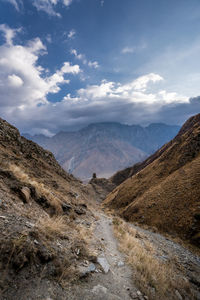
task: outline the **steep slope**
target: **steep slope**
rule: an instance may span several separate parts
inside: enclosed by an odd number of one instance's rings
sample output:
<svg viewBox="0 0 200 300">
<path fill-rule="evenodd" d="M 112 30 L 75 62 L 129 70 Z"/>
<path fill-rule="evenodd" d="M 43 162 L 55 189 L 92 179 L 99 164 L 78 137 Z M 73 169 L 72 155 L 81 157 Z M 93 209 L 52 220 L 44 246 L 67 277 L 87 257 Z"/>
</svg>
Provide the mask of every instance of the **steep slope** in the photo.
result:
<svg viewBox="0 0 200 300">
<path fill-rule="evenodd" d="M 54 293 L 55 299 L 63 299 L 65 293 L 62 286 L 79 276 L 79 266 L 85 259 L 90 260 L 90 255 L 85 237 L 90 235 L 90 220 L 93 220 L 93 215 L 88 208 L 91 191 L 71 175 L 67 174 L 59 165 L 52 154 L 36 144 L 21 137 L 17 129 L 0 118 L 0 244 L 0 299 L 47 299 L 49 294 Z"/>
<path fill-rule="evenodd" d="M 177 136 L 142 163 L 132 167 L 121 173 L 124 177 L 128 176 L 129 178 L 123 182 L 114 190 L 110 193 L 105 201 L 105 205 L 110 208 L 114 208 L 122 216 L 127 220 L 149 225 L 151 227 L 155 226 L 161 231 L 179 235 L 181 238 L 188 239 L 199 245 L 200 239 L 199 231 L 200 229 L 200 204 L 199 200 L 200 192 L 200 114 L 198 114 L 187 121 L 183 126 Z M 118 177 L 115 174 L 115 182 Z M 117 181 L 121 181 L 122 175 Z"/>
<path fill-rule="evenodd" d="M 108 177 L 117 171 L 142 160 L 149 154 L 156 150 L 167 141 L 168 141 L 177 134 L 179 127 L 162 124 L 152 124 L 145 128 L 135 125 L 130 126 L 117 123 L 99 123 L 93 124 L 76 132 L 60 132 L 50 139 L 41 135 L 30 137 L 35 141 L 45 148 L 53 152 L 56 158 L 66 171 L 72 172 L 76 176 L 85 179 L 91 178 L 93 172 L 97 173 L 97 177 Z"/>
<path fill-rule="evenodd" d="M 94 177 L 87 186 L 65 172 L 58 164 L 51 153 L 20 136 L 17 129 L 0 119 L 0 267 L 0 298 L 8 300 L 18 299 L 23 300 L 65 299 L 76 300 L 89 299 L 93 300 L 112 299 L 144 299 L 148 294 L 148 299 L 176 299 L 181 297 L 185 299 L 197 299 L 199 282 L 199 259 L 183 248 L 165 238 L 151 233 L 138 228 L 133 228 L 131 224 L 122 224 L 126 228 L 121 227 L 122 223 L 119 218 L 108 216 L 94 203 L 94 197 L 98 202 L 108 192 L 113 189 L 113 184 L 108 180 Z M 127 258 L 118 250 L 119 244 L 113 234 L 113 229 L 120 234 L 124 245 L 128 244 L 128 256 L 135 259 L 132 270 L 127 264 Z M 147 234 L 150 235 L 151 243 L 147 239 Z"/>
</svg>

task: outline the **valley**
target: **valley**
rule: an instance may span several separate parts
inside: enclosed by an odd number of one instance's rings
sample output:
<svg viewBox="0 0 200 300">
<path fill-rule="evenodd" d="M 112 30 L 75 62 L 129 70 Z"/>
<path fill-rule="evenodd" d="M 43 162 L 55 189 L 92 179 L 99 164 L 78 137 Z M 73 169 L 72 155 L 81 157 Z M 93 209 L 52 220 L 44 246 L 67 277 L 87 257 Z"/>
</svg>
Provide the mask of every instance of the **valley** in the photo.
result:
<svg viewBox="0 0 200 300">
<path fill-rule="evenodd" d="M 0 300 L 200 300 L 200 92 L 199 88 L 200 76 L 200 0 L 161 1 L 153 0 L 0 0 L 0 229 Z"/>
<path fill-rule="evenodd" d="M 199 227 L 198 213 L 199 177 L 199 136 L 200 115 L 196 115 L 186 122 L 176 137 L 144 161 L 115 174 L 110 178 L 93 178 L 86 184 L 77 179 L 63 170 L 50 152 L 21 136 L 18 130 L 0 118 L 0 226 L 1 230 L 0 245 L 0 299 L 5 300 L 19 299 L 44 300 L 90 300 L 95 299 L 99 300 L 132 299 L 140 300 L 167 299 L 200 299 L 200 284 L 199 280 L 200 266 L 198 237 Z M 166 193 L 168 184 L 173 194 L 168 194 L 168 208 L 162 193 Z M 176 187 L 176 193 L 181 195 L 182 201 L 180 205 L 172 189 Z M 184 234 L 178 230 L 182 225 L 185 229 Z M 155 203 L 152 207 L 151 197 L 154 197 Z M 134 208 L 135 203 L 139 207 L 138 211 Z M 161 211 L 163 218 L 157 218 Z M 142 193 L 146 194 L 141 202 Z M 168 231 L 164 225 L 168 222 Z M 133 202 L 135 192 L 137 196 Z M 184 200 L 184 194 L 188 201 Z"/>
</svg>

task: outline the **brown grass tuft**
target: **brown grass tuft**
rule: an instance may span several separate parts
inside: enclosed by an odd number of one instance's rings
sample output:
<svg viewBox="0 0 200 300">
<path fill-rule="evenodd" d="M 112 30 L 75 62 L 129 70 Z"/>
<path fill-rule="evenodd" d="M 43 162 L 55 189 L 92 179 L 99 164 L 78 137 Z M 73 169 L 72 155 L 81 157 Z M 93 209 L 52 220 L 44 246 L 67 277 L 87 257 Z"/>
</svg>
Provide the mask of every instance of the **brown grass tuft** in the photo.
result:
<svg viewBox="0 0 200 300">
<path fill-rule="evenodd" d="M 46 197 L 51 207 L 52 207 L 55 209 L 56 213 L 61 213 L 62 211 L 62 206 L 61 208 L 62 202 L 55 193 L 52 192 L 49 188 L 50 187 L 45 187 L 45 186 L 42 182 L 38 182 L 36 179 L 32 178 L 30 178 L 28 174 L 21 168 L 18 166 L 13 164 L 9 164 L 9 169 L 15 176 L 17 178 L 21 181 L 28 184 L 32 185 L 36 189 L 37 193 L 41 195 Z"/>
<path fill-rule="evenodd" d="M 184 295 L 186 290 L 188 295 L 189 284 L 186 280 L 176 273 L 173 267 L 173 261 L 164 262 L 157 258 L 153 245 L 148 241 L 143 238 L 138 234 L 136 229 L 132 228 L 122 220 L 116 216 L 113 220 L 114 230 L 115 235 L 119 240 L 119 247 L 122 252 L 126 253 L 127 257 L 127 262 L 132 266 L 135 271 L 134 274 L 134 280 L 139 289 L 151 299 L 157 300 L 164 299 L 177 299 L 176 290 L 178 290 L 180 294 Z M 193 299 L 192 295 L 190 295 L 190 299 Z"/>
<path fill-rule="evenodd" d="M 68 225 L 64 216 L 57 216 L 49 217 L 47 214 L 45 217 L 41 217 L 36 224 L 36 226 L 40 232 L 46 236 L 48 238 L 58 237 L 65 238 L 66 236 L 66 234 L 69 230 L 69 225 Z"/>
</svg>

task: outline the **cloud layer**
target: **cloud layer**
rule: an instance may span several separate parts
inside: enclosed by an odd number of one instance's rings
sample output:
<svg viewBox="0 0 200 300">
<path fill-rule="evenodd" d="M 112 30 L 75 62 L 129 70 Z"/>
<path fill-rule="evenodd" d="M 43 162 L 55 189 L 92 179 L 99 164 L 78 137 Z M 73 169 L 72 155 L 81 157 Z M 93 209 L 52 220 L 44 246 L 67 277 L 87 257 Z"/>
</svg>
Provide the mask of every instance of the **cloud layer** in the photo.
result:
<svg viewBox="0 0 200 300">
<path fill-rule="evenodd" d="M 0 104 L 1 116 L 17 126 L 22 132 L 53 134 L 60 130 L 72 129 L 81 127 L 93 122 L 114 121 L 130 124 L 146 124 L 152 122 L 163 122 L 176 124 L 180 124 L 190 116 L 200 110 L 200 98 L 189 99 L 183 95 L 177 93 L 173 91 L 168 91 L 163 87 L 165 82 L 164 78 L 158 74 L 154 73 L 145 74 L 126 83 L 103 80 L 99 83 L 87 86 L 77 90 L 74 96 L 71 96 L 70 89 L 66 96 L 62 98 L 58 97 L 57 102 L 51 102 L 47 99 L 49 94 L 56 94 L 61 90 L 63 86 L 68 87 L 70 82 L 70 76 L 75 76 L 83 73 L 78 64 L 73 65 L 68 61 L 63 62 L 62 66 L 52 74 L 43 68 L 38 62 L 40 55 L 47 55 L 47 48 L 39 38 L 32 39 L 23 45 L 18 45 L 14 44 L 13 40 L 19 29 L 14 30 L 4 25 L 0 25 L 0 29 L 5 37 L 5 42 L 0 48 L 0 93 L 1 97 Z M 76 58 L 83 61 L 86 57 L 73 51 Z"/>
</svg>

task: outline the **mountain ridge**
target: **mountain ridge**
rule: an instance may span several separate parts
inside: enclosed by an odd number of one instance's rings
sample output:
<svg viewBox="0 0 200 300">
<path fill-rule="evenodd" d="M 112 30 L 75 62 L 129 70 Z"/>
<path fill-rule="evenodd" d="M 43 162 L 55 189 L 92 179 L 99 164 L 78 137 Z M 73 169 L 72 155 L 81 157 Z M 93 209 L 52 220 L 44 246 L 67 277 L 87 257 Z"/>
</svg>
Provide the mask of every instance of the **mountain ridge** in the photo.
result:
<svg viewBox="0 0 200 300">
<path fill-rule="evenodd" d="M 180 128 L 179 126 L 169 125 L 161 123 L 155 123 L 145 127 L 138 125 L 126 125 L 115 122 L 103 122 L 99 123 L 93 123 L 80 130 L 71 132 L 60 132 L 52 137 L 48 137 L 41 135 L 30 136 L 24 135 L 27 137 L 38 143 L 43 147 L 53 152 L 56 158 L 66 171 L 70 171 L 77 177 L 82 179 L 91 178 L 92 173 L 97 173 L 97 177 L 109 177 L 117 171 L 145 159 L 148 155 L 156 150 L 162 145 L 173 137 L 177 133 Z"/>
</svg>

